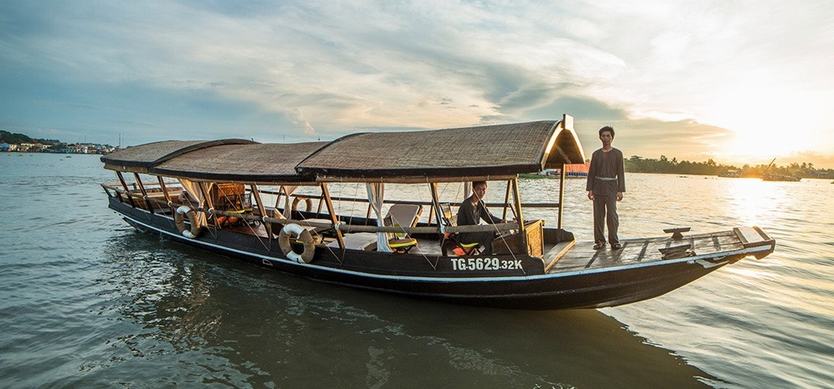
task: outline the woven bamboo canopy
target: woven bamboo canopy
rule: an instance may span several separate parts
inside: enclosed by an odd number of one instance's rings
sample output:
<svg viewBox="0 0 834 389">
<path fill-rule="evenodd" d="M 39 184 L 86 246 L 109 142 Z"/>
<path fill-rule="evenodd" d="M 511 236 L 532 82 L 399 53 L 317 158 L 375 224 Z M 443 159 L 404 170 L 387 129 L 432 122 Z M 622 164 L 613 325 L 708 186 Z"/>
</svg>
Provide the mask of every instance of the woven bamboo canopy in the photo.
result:
<svg viewBox="0 0 834 389">
<path fill-rule="evenodd" d="M 101 161 L 105 163 L 105 168 L 113 170 L 147 173 L 148 169 L 177 156 L 205 148 L 219 145 L 238 144 L 247 144 L 254 143 L 253 141 L 240 139 L 224 139 L 209 141 L 202 140 L 192 141 L 170 140 L 149 143 L 126 148 L 101 157 Z"/>
<path fill-rule="evenodd" d="M 584 155 L 578 139 L 571 128 L 559 124 L 568 123 L 564 121 L 545 121 L 425 131 L 364 133 L 349 135 L 334 141 L 298 165 L 297 169 L 301 174 L 323 176 L 335 179 L 347 177 L 359 178 L 376 177 L 467 177 L 502 176 L 541 171 L 544 167 L 558 167 L 565 163 L 584 163 Z"/>
<path fill-rule="evenodd" d="M 209 180 L 228 181 L 269 182 L 292 182 L 303 181 L 303 177 L 296 172 L 296 165 L 311 154 L 328 144 L 328 142 L 309 142 L 292 144 L 259 144 L 221 145 L 202 149 L 177 156 L 149 170 L 156 174 Z"/>
<path fill-rule="evenodd" d="M 136 146 L 101 157 L 107 169 L 207 180 L 256 182 L 347 181 L 354 180 L 363 181 L 418 182 L 422 180 L 446 181 L 460 179 L 508 177 L 521 173 L 535 172 L 569 163 L 584 163 L 584 153 L 572 126 L 573 119 L 566 114 L 562 121 L 545 121 L 423 131 L 358 133 L 346 136 L 331 142 L 313 142 L 293 144 L 262 144 L 240 139 L 229 139 L 213 141 L 165 141 Z"/>
</svg>

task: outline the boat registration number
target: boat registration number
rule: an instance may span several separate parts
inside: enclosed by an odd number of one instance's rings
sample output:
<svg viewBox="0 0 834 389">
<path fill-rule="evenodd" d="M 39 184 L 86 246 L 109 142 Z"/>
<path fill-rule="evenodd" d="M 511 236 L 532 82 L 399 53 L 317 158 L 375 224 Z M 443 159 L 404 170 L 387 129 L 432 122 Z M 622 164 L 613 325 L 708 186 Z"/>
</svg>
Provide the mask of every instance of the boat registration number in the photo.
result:
<svg viewBox="0 0 834 389">
<path fill-rule="evenodd" d="M 451 258 L 452 269 L 457 271 L 466 270 L 517 270 L 522 269 L 521 260 L 501 260 L 498 258 Z"/>
</svg>

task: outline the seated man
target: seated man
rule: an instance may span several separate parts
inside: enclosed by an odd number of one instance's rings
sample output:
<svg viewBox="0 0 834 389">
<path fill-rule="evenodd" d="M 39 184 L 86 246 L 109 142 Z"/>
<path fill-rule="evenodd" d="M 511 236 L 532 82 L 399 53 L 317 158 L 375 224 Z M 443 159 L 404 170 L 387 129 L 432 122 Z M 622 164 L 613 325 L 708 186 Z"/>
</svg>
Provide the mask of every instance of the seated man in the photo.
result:
<svg viewBox="0 0 834 389">
<path fill-rule="evenodd" d="M 478 225 L 482 219 L 490 224 L 501 223 L 506 221 L 493 215 L 487 210 L 483 199 L 485 196 L 487 188 L 487 182 L 483 181 L 476 181 L 472 183 L 473 190 L 473 194 L 463 202 L 459 208 L 457 216 L 457 226 L 472 225 Z M 470 243 L 479 242 L 484 248 L 483 255 L 490 255 L 492 252 L 492 242 L 495 237 L 495 232 L 491 231 L 484 231 L 480 232 L 458 233 L 458 239 L 461 242 Z"/>
</svg>

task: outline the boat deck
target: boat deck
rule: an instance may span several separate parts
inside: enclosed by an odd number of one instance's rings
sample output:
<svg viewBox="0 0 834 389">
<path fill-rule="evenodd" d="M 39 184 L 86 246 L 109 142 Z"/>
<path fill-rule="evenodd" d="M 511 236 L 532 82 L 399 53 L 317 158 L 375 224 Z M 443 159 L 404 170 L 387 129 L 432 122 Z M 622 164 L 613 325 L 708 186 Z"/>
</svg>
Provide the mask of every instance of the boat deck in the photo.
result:
<svg viewBox="0 0 834 389">
<path fill-rule="evenodd" d="M 730 251 L 741 249 L 745 246 L 735 232 L 733 230 L 706 234 L 686 235 L 681 240 L 674 240 L 670 237 L 634 239 L 622 240 L 622 249 L 614 251 L 608 244 L 605 249 L 593 250 L 593 242 L 579 242 L 573 247 L 565 251 L 561 257 L 550 256 L 549 273 L 560 272 L 625 265 L 636 263 L 661 260 L 662 256 L 660 249 L 689 244 L 696 255 Z"/>
<path fill-rule="evenodd" d="M 712 233 L 685 235 L 680 240 L 674 240 L 670 237 L 660 237 L 622 240 L 622 249 L 613 251 L 609 244 L 603 250 L 593 250 L 593 242 L 579 242 L 573 241 L 544 245 L 544 259 L 546 272 L 551 273 L 603 268 L 645 262 L 663 260 L 663 255 L 660 250 L 683 245 L 692 245 L 688 249 L 698 255 L 732 251 L 742 249 L 745 245 L 737 232 L 733 230 Z M 441 256 L 440 241 L 431 239 L 418 239 L 418 245 L 410 251 L 410 254 L 425 255 L 431 257 Z M 266 230 L 262 225 L 254 226 L 241 225 L 233 227 L 223 227 L 234 232 L 257 235 L 265 240 L 268 236 Z M 326 238 L 324 243 L 330 246 L 336 245 L 335 239 Z"/>
</svg>

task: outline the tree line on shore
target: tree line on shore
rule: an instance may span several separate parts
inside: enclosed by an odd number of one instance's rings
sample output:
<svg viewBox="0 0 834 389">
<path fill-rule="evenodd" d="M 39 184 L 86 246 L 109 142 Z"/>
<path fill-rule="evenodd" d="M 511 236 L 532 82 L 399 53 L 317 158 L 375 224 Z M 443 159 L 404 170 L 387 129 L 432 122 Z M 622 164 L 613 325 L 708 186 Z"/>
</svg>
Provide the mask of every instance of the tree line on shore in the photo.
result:
<svg viewBox="0 0 834 389">
<path fill-rule="evenodd" d="M 53 139 L 46 139 L 32 138 L 24 134 L 8 132 L 10 131 L 0 130 L 0 151 L 37 152 L 72 153 L 97 154 L 105 154 L 113 151 L 114 147 L 106 144 L 80 143 L 65 143 L 59 140 Z"/>
<path fill-rule="evenodd" d="M 634 155 L 624 161 L 626 172 L 712 175 L 747 177 L 761 177 L 764 173 L 784 175 L 806 178 L 821 178 L 830 179 L 834 178 L 834 169 L 817 169 L 813 163 L 802 162 L 781 166 L 764 164 L 750 165 L 746 164 L 741 167 L 731 165 L 719 164 L 712 159 L 702 162 L 679 161 L 675 158 L 670 159 L 662 154 L 659 159 L 646 158 Z"/>
<path fill-rule="evenodd" d="M 16 144 L 20 144 L 29 143 L 34 144 L 36 143 L 48 145 L 53 145 L 61 143 L 59 140 L 47 139 L 42 139 L 32 138 L 24 134 L 17 133 L 13 133 L 4 130 L 0 130 L 0 143 Z"/>
</svg>

